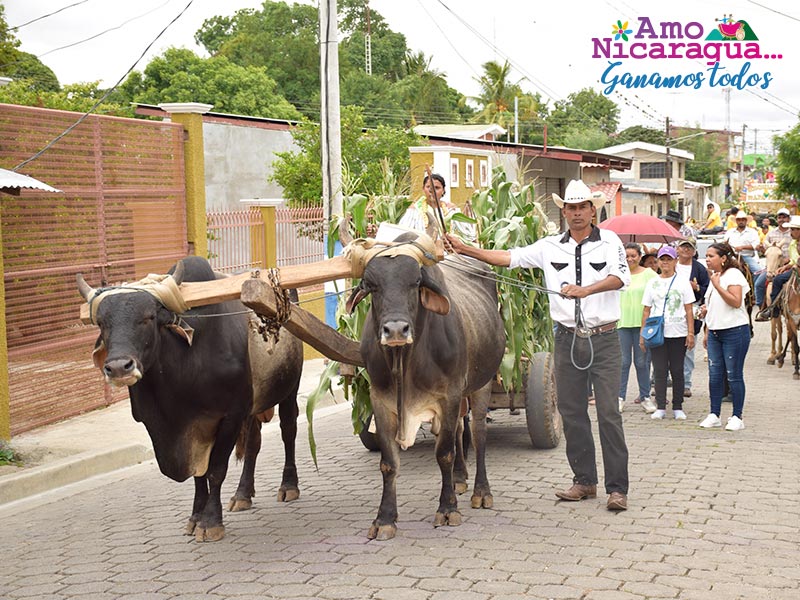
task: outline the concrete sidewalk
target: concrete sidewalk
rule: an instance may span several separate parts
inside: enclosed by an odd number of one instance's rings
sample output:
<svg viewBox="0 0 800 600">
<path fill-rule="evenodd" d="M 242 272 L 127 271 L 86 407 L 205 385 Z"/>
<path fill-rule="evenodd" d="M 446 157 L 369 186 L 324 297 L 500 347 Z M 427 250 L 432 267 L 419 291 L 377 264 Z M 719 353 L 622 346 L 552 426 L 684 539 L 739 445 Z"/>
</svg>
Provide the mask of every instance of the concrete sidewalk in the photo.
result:
<svg viewBox="0 0 800 600">
<path fill-rule="evenodd" d="M 23 457 L 23 466 L 0 466 L 0 506 L 99 475 L 147 461 L 154 457 L 151 441 L 143 424 L 133 421 L 129 401 L 125 400 L 110 406 L 16 436 L 11 440 L 11 446 Z M 324 359 L 305 360 L 298 398 L 300 409 L 300 420 L 305 424 L 305 408 L 308 395 L 317 387 L 320 375 L 325 367 Z M 344 401 L 341 390 L 337 390 L 334 398 L 329 394 L 319 402 L 317 410 L 320 416 L 332 411 L 347 410 L 350 405 Z M 264 428 L 279 426 L 277 417 Z M 301 428 L 299 435 L 305 435 Z"/>
</svg>

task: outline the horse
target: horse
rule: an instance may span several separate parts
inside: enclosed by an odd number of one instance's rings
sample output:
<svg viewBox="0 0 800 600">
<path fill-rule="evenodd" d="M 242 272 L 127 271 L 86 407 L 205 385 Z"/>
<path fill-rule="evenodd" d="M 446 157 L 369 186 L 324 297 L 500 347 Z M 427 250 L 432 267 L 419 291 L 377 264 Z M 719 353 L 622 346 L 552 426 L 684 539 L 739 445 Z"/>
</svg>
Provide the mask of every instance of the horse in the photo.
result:
<svg viewBox="0 0 800 600">
<path fill-rule="evenodd" d="M 792 365 L 794 366 L 793 379 L 800 380 L 800 349 L 798 346 L 798 330 L 800 327 L 800 269 L 796 265 L 792 270 L 792 274 L 780 293 L 781 311 L 782 315 L 786 320 L 787 341 L 779 358 L 781 365 L 783 362 L 788 348 L 791 347 L 792 353 Z"/>
<path fill-rule="evenodd" d="M 781 265 L 783 256 L 781 246 L 774 242 L 771 245 L 765 248 L 764 253 L 766 261 L 767 279 L 767 283 L 765 293 L 765 297 L 767 304 L 769 302 L 772 280 L 778 269 Z M 780 315 L 770 319 L 771 329 L 771 351 L 766 363 L 772 365 L 776 363 L 777 357 L 781 355 L 783 335 L 783 323 Z M 778 367 L 782 366 L 781 362 Z"/>
</svg>

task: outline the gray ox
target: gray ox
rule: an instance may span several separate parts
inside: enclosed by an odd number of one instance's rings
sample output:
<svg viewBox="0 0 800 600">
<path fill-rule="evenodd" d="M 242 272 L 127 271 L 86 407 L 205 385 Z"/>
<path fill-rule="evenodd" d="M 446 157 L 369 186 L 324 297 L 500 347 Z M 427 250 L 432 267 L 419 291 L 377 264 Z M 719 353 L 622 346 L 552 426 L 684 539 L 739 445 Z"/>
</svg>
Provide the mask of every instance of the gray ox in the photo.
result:
<svg viewBox="0 0 800 600">
<path fill-rule="evenodd" d="M 253 479 L 256 459 L 261 444 L 260 427 L 278 405 L 286 460 L 278 499 L 287 501 L 300 497 L 294 456 L 298 409 L 296 399 L 302 368 L 302 347 L 300 341 L 283 331 L 272 355 L 250 321 L 244 306 L 236 300 L 189 310 L 182 319 L 148 292 L 110 293 L 100 299 L 79 273 L 78 289 L 92 310 L 100 332 L 93 355 L 94 364 L 101 369 L 109 383 L 128 386 L 133 418 L 145 425 L 152 441 L 161 473 L 180 483 L 193 475 L 195 484 L 193 509 L 185 531 L 199 541 L 217 541 L 224 536 L 220 490 L 227 471 L 229 458 L 235 445 L 245 459 L 239 486 L 230 502 L 229 511 L 250 509 L 255 492 Z M 175 265 L 175 282 L 214 280 L 215 274 L 205 259 L 189 256 Z M 187 339 L 188 325 L 194 329 L 190 347 Z"/>
<path fill-rule="evenodd" d="M 368 532 L 368 538 L 383 540 L 395 537 L 397 514 L 396 479 L 399 468 L 399 448 L 411 447 L 421 421 L 432 421 L 432 432 L 437 434 L 435 454 L 442 474 L 442 488 L 433 526 L 461 524 L 454 487 L 454 470 L 465 479 L 466 471 L 462 454 L 456 455 L 456 442 L 462 398 L 469 396 L 473 413 L 472 432 L 476 450 L 476 473 L 472 503 L 473 508 L 491 507 L 492 498 L 485 467 L 486 413 L 492 383 L 504 353 L 505 341 L 492 273 L 484 264 L 464 259 L 447 258 L 443 266 L 422 267 L 412 256 L 387 256 L 378 254 L 367 263 L 361 282 L 348 301 L 349 311 L 368 294 L 372 294 L 372 304 L 365 323 L 361 343 L 361 353 L 370 377 L 370 395 L 381 453 L 380 467 L 383 477 L 383 493 L 377 516 Z M 464 272 L 463 261 L 469 261 L 469 273 Z M 407 233 L 397 241 L 408 241 Z"/>
</svg>

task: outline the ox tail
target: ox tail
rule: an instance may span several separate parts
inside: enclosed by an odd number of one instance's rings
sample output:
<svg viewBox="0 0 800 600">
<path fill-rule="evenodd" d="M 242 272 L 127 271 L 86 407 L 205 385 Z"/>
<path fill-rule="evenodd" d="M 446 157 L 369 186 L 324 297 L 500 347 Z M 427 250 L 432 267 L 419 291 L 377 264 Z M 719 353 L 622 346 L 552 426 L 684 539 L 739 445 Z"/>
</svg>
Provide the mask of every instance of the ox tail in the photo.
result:
<svg viewBox="0 0 800 600">
<path fill-rule="evenodd" d="M 243 422 L 236 440 L 235 450 L 235 454 L 237 462 L 241 462 L 245 456 L 247 444 L 248 434 L 251 428 L 253 417 L 249 415 Z"/>
</svg>

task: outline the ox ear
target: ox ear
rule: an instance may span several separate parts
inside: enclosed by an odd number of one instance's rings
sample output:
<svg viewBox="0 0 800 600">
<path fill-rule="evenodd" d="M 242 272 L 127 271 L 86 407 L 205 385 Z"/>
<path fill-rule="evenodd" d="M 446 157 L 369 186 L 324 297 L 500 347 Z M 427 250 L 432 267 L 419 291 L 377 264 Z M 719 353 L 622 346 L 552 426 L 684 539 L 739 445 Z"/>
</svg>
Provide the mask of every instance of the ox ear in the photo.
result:
<svg viewBox="0 0 800 600">
<path fill-rule="evenodd" d="M 94 349 L 92 353 L 92 360 L 95 367 L 102 370 L 108 353 L 104 343 L 101 336 L 99 336 L 96 341 Z"/>
<path fill-rule="evenodd" d="M 421 272 L 420 295 L 420 300 L 423 306 L 428 310 L 437 314 L 446 315 L 450 312 L 450 303 L 444 292 L 439 286 L 429 275 L 426 269 L 422 267 Z"/>
<path fill-rule="evenodd" d="M 352 314 L 353 311 L 360 301 L 364 299 L 369 293 L 363 286 L 363 282 L 356 287 L 350 296 L 346 303 L 346 309 L 348 314 Z"/>
</svg>

